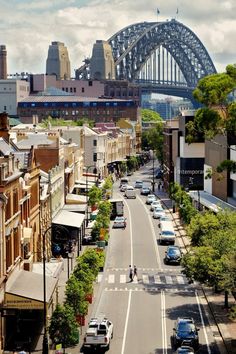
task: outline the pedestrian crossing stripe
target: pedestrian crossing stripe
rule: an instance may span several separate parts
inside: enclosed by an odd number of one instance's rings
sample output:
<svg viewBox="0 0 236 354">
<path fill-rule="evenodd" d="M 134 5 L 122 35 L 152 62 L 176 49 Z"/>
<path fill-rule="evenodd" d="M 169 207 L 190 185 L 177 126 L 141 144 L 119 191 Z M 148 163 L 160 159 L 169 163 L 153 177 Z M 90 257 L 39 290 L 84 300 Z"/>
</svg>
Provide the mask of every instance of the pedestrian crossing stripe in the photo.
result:
<svg viewBox="0 0 236 354">
<path fill-rule="evenodd" d="M 159 287 L 153 288 L 131 288 L 119 288 L 115 287 L 117 288 L 105 288 L 104 291 L 107 292 L 144 292 L 148 293 L 155 292 L 159 292 L 163 291 L 163 289 L 164 288 L 157 288 Z M 170 293 L 180 293 L 178 294 L 185 293 L 194 293 L 195 291 L 195 290 L 190 288 L 186 289 L 174 288 L 166 288 L 164 291 Z"/>
<path fill-rule="evenodd" d="M 129 276 L 126 274 L 108 274 L 108 276 L 109 277 L 105 278 L 105 281 L 110 284 L 114 284 L 116 280 L 121 284 L 129 283 L 132 284 L 138 284 L 142 283 L 146 285 L 157 284 L 177 284 L 181 285 L 188 284 L 188 281 L 186 277 L 181 275 L 154 275 L 142 274 L 142 275 L 138 277 L 134 277 L 132 282 L 130 282 Z M 99 283 L 101 282 L 103 278 L 103 274 L 99 273 L 96 280 L 98 284 Z"/>
</svg>

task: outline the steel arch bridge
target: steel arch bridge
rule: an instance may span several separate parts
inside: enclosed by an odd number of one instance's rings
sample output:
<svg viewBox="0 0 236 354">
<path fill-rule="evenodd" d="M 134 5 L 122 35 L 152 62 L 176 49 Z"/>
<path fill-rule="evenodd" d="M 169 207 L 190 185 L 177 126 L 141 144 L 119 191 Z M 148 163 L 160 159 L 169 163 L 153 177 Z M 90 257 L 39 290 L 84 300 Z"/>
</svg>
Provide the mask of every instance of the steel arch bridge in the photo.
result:
<svg viewBox="0 0 236 354">
<path fill-rule="evenodd" d="M 192 92 L 200 78 L 210 74 L 216 73 L 215 67 L 205 47 L 196 35 L 186 26 L 174 19 L 164 22 L 144 22 L 131 25 L 124 28 L 112 36 L 108 41 L 111 45 L 115 62 L 116 74 L 116 79 L 125 79 L 139 83 L 144 91 L 164 93 L 191 98 Z"/>
</svg>

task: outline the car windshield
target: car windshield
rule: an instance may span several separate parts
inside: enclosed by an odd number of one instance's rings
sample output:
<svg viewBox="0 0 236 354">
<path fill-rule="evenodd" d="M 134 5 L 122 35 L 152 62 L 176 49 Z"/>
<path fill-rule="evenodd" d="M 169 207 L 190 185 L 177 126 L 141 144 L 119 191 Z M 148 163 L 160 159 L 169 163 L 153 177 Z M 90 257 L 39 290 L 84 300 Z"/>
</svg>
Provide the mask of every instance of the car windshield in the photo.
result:
<svg viewBox="0 0 236 354">
<path fill-rule="evenodd" d="M 175 255 L 179 255 L 180 254 L 180 250 L 176 248 L 169 248 L 167 252 L 169 253 L 167 254 Z"/>
<path fill-rule="evenodd" d="M 123 222 L 124 220 L 124 218 L 122 217 L 116 217 L 115 222 Z"/>
<path fill-rule="evenodd" d="M 186 332 L 190 333 L 195 332 L 195 327 L 193 323 L 185 322 L 180 322 L 178 325 L 178 329 L 177 327 L 178 332 Z"/>
<path fill-rule="evenodd" d="M 167 236 L 173 236 L 174 234 L 174 232 L 168 231 L 164 231 L 163 230 L 162 235 Z"/>
</svg>

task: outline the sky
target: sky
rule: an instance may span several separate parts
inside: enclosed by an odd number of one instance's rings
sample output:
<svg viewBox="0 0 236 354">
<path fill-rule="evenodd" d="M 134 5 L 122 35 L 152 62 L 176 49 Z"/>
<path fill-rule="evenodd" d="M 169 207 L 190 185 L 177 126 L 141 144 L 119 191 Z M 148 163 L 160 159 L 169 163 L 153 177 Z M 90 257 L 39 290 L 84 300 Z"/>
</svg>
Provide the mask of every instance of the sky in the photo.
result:
<svg viewBox="0 0 236 354">
<path fill-rule="evenodd" d="M 48 48 L 52 41 L 59 41 L 64 42 L 68 50 L 73 76 L 74 70 L 82 65 L 85 58 L 91 56 L 93 44 L 98 40 L 107 40 L 114 34 L 123 28 L 134 23 L 147 21 L 164 21 L 174 18 L 189 28 L 196 34 L 208 51 L 218 72 L 223 72 L 227 64 L 236 63 L 236 0 L 199 0 L 195 1 L 189 0 L 103 0 L 0 0 L 0 45 L 4 44 L 7 48 L 8 68 L 8 73 L 12 74 L 24 72 L 35 73 L 45 73 Z M 157 16 L 157 7 L 160 12 Z"/>
</svg>

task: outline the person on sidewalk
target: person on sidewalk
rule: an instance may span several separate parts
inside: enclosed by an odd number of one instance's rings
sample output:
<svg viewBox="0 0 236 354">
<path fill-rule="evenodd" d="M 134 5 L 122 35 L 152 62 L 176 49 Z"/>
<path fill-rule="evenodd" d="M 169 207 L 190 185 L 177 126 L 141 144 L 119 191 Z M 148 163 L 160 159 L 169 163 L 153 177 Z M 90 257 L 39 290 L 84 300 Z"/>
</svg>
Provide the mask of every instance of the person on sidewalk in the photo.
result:
<svg viewBox="0 0 236 354">
<path fill-rule="evenodd" d="M 130 264 L 129 267 L 129 278 L 131 283 L 133 280 L 133 270 Z"/>
<path fill-rule="evenodd" d="M 138 281 L 137 268 L 135 264 L 134 266 L 133 277 L 136 277 Z"/>
</svg>

